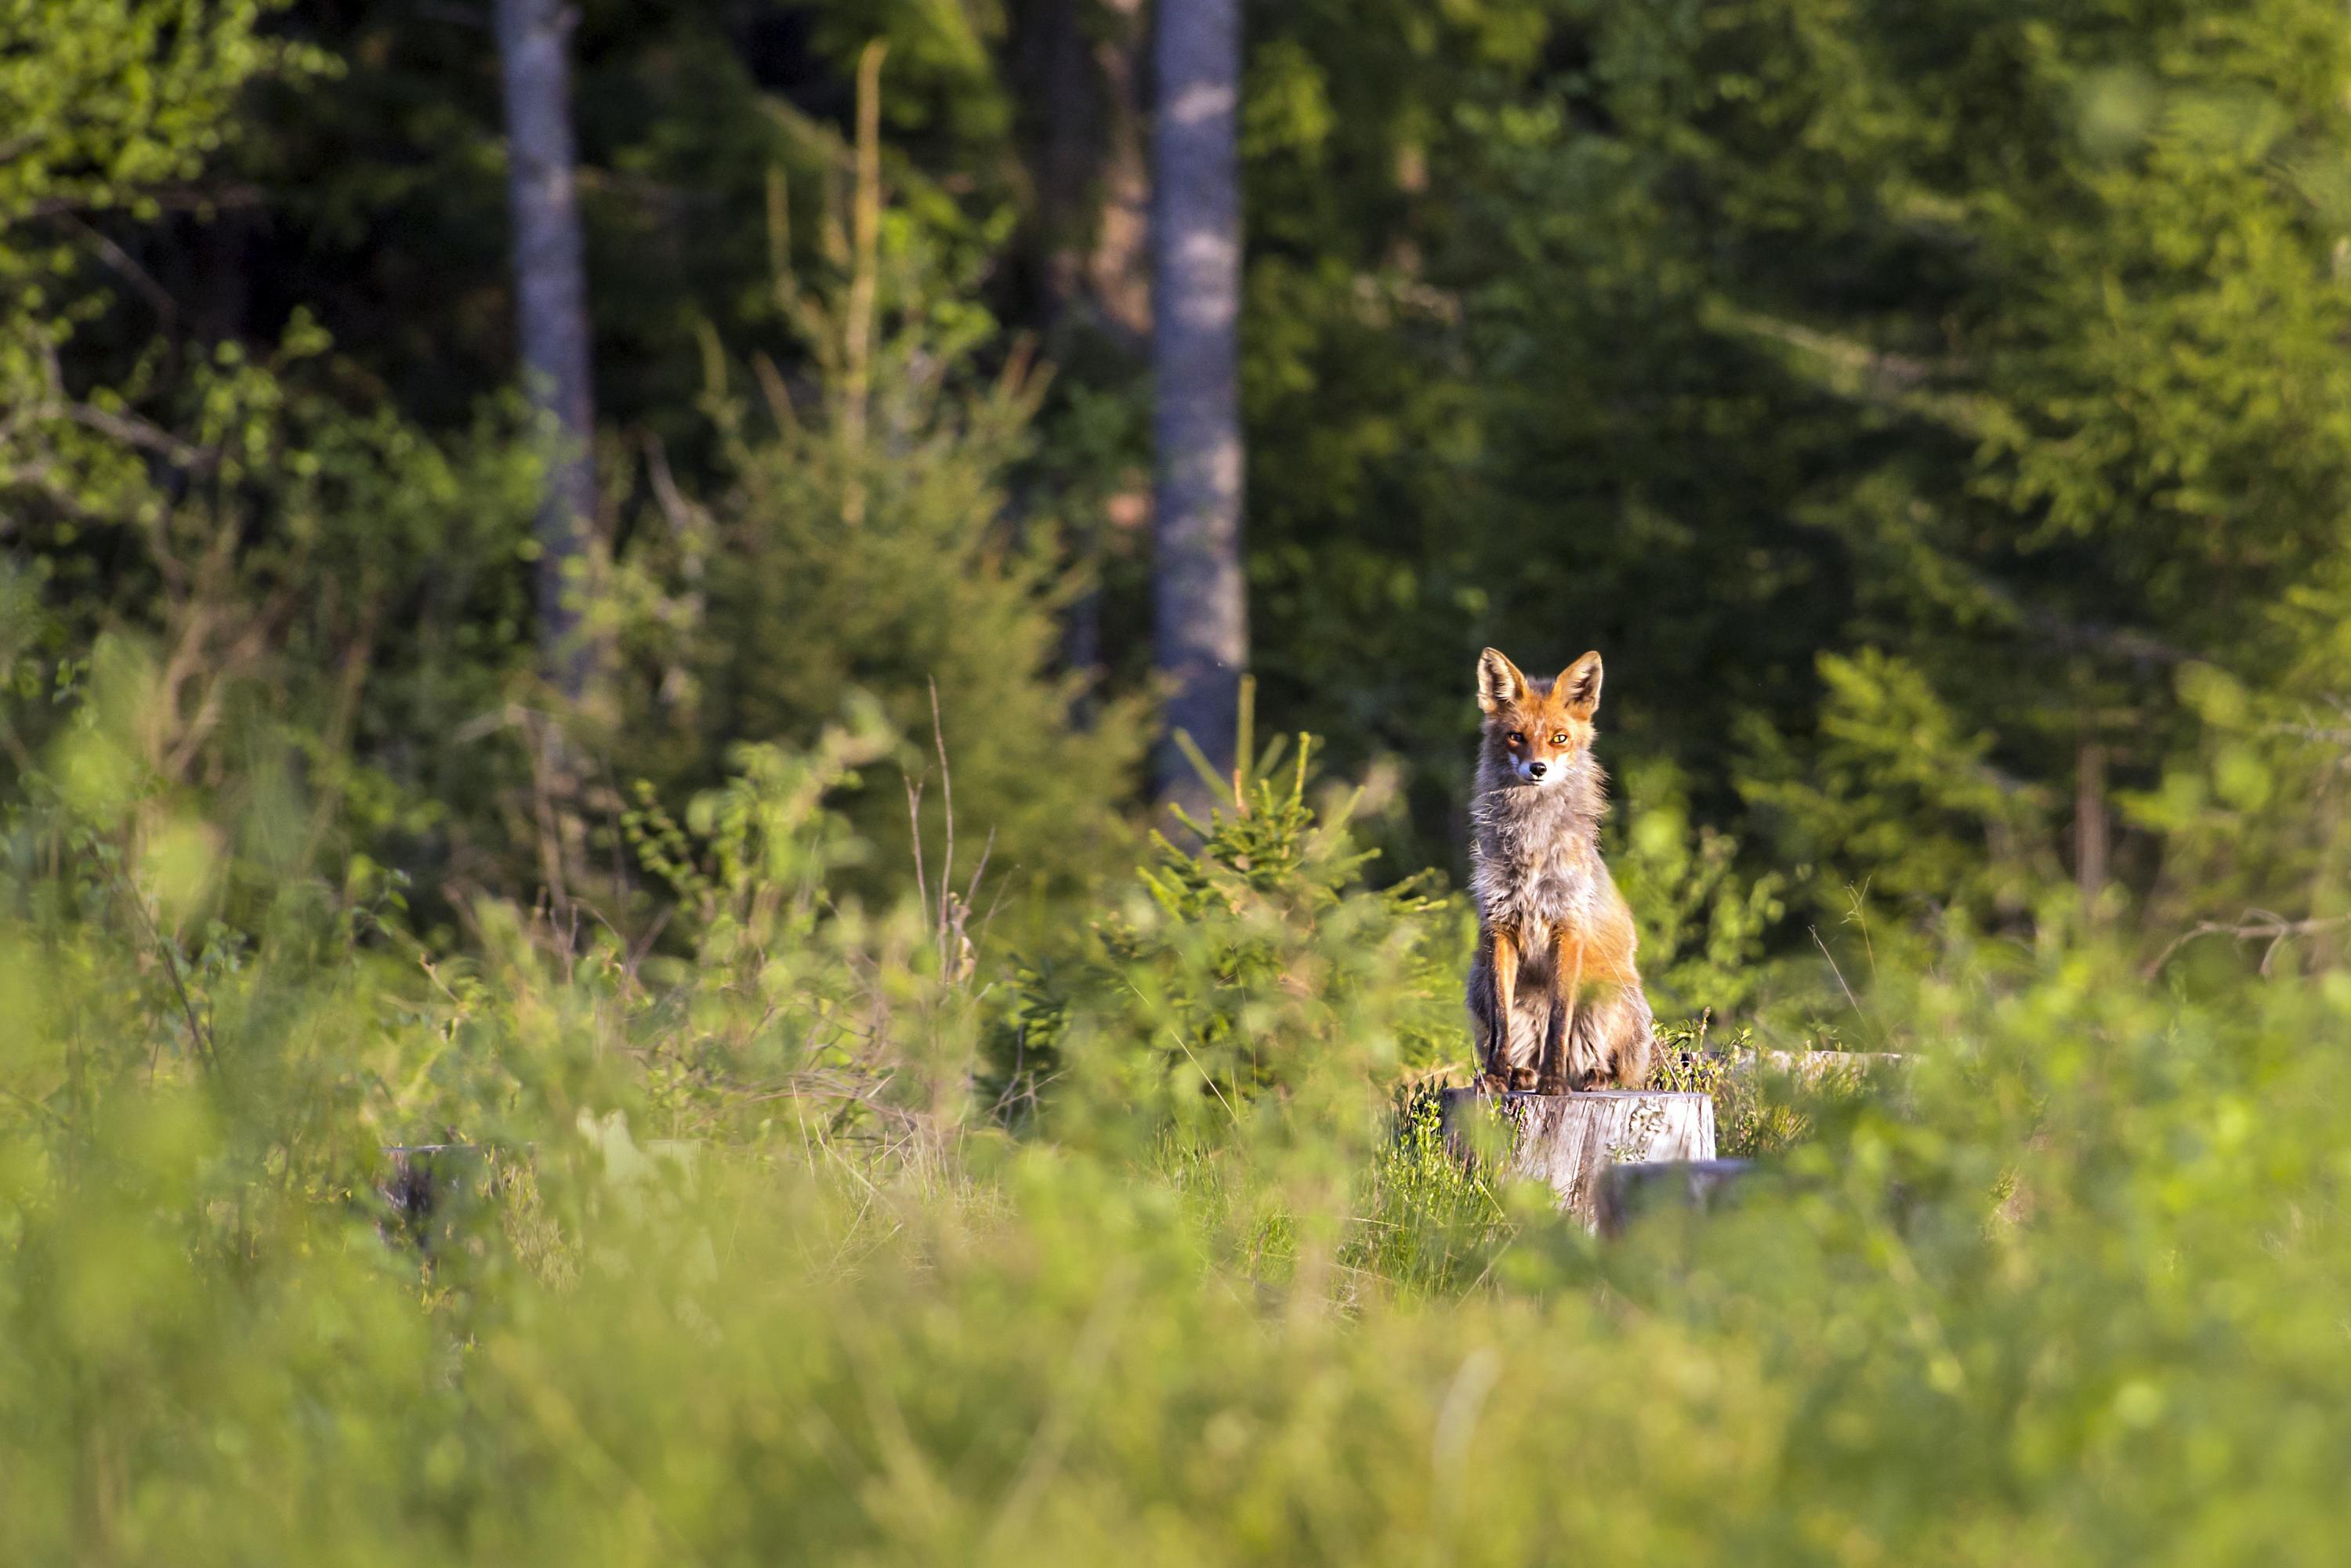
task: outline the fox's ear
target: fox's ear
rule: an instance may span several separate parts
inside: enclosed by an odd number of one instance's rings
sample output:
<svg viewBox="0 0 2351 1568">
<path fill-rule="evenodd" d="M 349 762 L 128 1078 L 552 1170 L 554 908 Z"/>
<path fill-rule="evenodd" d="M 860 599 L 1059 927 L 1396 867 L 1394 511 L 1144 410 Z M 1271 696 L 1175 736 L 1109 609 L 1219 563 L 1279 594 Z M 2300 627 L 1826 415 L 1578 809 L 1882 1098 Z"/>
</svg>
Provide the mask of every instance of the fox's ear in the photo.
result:
<svg viewBox="0 0 2351 1568">
<path fill-rule="evenodd" d="M 1519 700 L 1528 691 L 1525 677 L 1510 660 L 1495 649 L 1489 647 L 1482 652 L 1479 659 L 1477 680 L 1478 700 L 1481 710 L 1490 714 L 1506 705 Z"/>
<path fill-rule="evenodd" d="M 1600 699 L 1603 679 L 1603 662 L 1598 651 L 1586 653 L 1562 673 L 1555 685 L 1555 692 L 1562 695 L 1573 717 L 1589 720 L 1596 711 Z"/>
</svg>

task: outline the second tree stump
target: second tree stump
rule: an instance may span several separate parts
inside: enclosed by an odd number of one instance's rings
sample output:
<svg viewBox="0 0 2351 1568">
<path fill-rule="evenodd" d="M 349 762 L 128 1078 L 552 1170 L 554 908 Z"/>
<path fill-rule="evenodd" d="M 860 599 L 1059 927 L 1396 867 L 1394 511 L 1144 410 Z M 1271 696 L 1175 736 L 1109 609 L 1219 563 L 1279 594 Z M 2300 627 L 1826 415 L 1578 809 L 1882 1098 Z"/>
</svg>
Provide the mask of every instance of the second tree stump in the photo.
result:
<svg viewBox="0 0 2351 1568">
<path fill-rule="evenodd" d="M 1612 1165 L 1713 1160 L 1716 1156 L 1716 1126 L 1712 1099 L 1705 1093 L 1683 1092 L 1603 1091 L 1554 1095 L 1456 1089 L 1443 1093 L 1443 1121 L 1448 1137 L 1458 1148 L 1498 1154 L 1500 1168 L 1510 1176 L 1543 1182 L 1552 1188 L 1562 1211 L 1573 1213 L 1588 1226 L 1595 1224 L 1601 1176 Z M 1490 1117 L 1496 1124 L 1478 1129 L 1470 1118 Z"/>
</svg>

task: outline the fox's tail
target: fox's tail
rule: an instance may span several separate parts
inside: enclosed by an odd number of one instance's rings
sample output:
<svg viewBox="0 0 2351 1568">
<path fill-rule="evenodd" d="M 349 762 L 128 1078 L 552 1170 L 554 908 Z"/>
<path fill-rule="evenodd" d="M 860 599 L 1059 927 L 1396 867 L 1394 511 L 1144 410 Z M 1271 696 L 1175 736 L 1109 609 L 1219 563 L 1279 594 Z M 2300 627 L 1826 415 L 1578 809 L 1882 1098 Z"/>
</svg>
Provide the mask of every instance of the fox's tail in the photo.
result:
<svg viewBox="0 0 2351 1568">
<path fill-rule="evenodd" d="M 1471 1006 L 1485 1071 L 1520 1083 L 1541 1074 L 1555 1040 L 1557 1068 L 1567 1088 L 1579 1090 L 1607 1086 L 1644 1088 L 1652 1066 L 1654 1023 L 1650 1008 L 1638 985 L 1611 985 L 1561 990 L 1574 998 L 1572 1007 L 1563 996 L 1555 1006 L 1549 986 L 1526 986 L 1517 990 L 1506 1026 L 1498 1031 L 1490 1016 L 1490 993 L 1481 999 L 1473 986 Z"/>
</svg>

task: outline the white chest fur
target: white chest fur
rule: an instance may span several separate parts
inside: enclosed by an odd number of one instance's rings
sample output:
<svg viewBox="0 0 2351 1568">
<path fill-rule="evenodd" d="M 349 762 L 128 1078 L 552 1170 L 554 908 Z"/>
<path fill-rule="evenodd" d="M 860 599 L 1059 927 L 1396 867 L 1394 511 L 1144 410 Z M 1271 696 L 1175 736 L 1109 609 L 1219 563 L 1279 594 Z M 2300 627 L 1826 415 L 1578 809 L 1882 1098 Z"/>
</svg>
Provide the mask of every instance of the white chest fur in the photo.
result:
<svg viewBox="0 0 2351 1568">
<path fill-rule="evenodd" d="M 1604 884 L 1596 839 L 1596 817 L 1569 790 L 1507 789 L 1489 793 L 1479 801 L 1470 888 L 1487 922 L 1516 930 L 1524 943 L 1540 944 L 1560 930 L 1589 928 L 1598 913 Z"/>
</svg>

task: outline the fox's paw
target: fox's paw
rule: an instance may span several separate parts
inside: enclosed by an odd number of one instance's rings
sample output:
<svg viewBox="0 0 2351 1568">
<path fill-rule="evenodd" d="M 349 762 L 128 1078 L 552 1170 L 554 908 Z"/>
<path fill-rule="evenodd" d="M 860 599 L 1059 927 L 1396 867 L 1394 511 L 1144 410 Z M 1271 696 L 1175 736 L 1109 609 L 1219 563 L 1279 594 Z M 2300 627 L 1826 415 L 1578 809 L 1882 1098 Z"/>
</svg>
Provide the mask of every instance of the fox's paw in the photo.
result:
<svg viewBox="0 0 2351 1568">
<path fill-rule="evenodd" d="M 1538 1079 L 1535 1092 L 1543 1095 L 1562 1095 L 1569 1092 L 1565 1079 L 1556 1076 L 1542 1076 Z"/>
<path fill-rule="evenodd" d="M 1532 1092 L 1536 1090 L 1539 1077 L 1534 1069 L 1525 1067 L 1515 1067 L 1510 1070 L 1509 1085 L 1513 1092 Z"/>
</svg>

